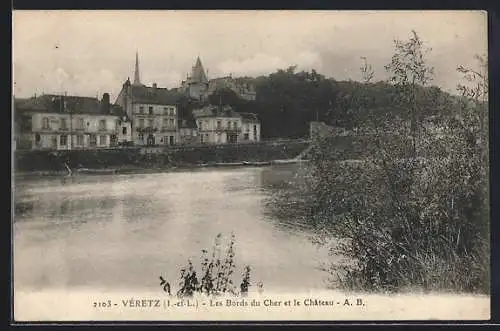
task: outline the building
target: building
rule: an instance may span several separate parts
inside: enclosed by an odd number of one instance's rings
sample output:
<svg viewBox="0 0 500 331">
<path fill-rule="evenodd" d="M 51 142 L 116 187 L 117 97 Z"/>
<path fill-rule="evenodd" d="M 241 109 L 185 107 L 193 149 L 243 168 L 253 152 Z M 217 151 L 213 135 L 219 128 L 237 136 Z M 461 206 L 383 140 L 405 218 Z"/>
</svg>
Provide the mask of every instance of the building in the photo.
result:
<svg viewBox="0 0 500 331">
<path fill-rule="evenodd" d="M 136 52 L 136 60 L 134 78 L 133 84 L 128 78 L 124 83 L 115 103 L 123 108 L 128 117 L 131 119 L 132 127 L 132 140 L 135 145 L 143 146 L 162 145 L 173 145 L 179 143 L 178 116 L 177 102 L 180 96 L 177 92 L 158 87 L 155 83 L 150 87 L 141 83 L 140 79 L 138 55 Z"/>
<path fill-rule="evenodd" d="M 191 75 L 187 76 L 186 80 L 181 82 L 181 87 L 177 90 L 189 96 L 192 99 L 200 101 L 205 101 L 212 94 L 216 91 L 222 89 L 230 89 L 236 93 L 241 98 L 248 100 L 256 100 L 256 90 L 254 85 L 248 79 L 242 78 L 234 78 L 230 75 L 225 77 L 215 78 L 210 80 L 206 77 L 208 76 L 203 66 L 199 57 L 197 57 L 195 64 L 192 68 Z"/>
<path fill-rule="evenodd" d="M 260 141 L 260 123 L 255 114 L 247 113 L 237 113 L 229 106 L 207 106 L 200 109 L 193 110 L 193 114 L 197 127 L 200 142 L 206 144 L 221 144 Z"/>
<path fill-rule="evenodd" d="M 229 89 L 235 92 L 240 98 L 253 101 L 256 100 L 256 93 L 255 86 L 248 81 L 248 79 L 242 78 L 233 78 L 230 74 L 230 76 L 211 79 L 208 84 L 208 88 L 205 94 L 205 98 L 212 94 L 218 90 Z"/>
<path fill-rule="evenodd" d="M 260 141 L 261 131 L 261 126 L 259 121 L 257 115 L 252 113 L 239 113 L 240 117 L 241 115 L 242 128 L 240 140 L 242 142 L 256 142 Z"/>
<path fill-rule="evenodd" d="M 208 90 L 209 84 L 204 68 L 199 57 L 197 57 L 195 65 L 192 68 L 191 76 L 187 77 L 186 81 L 183 81 L 181 87 L 186 94 L 192 99 L 199 100 L 201 101 L 205 99 L 206 91 Z"/>
<path fill-rule="evenodd" d="M 130 129 L 130 121 L 121 108 L 110 104 L 109 99 L 109 94 L 105 93 L 101 100 L 91 97 L 71 96 L 50 94 L 31 98 L 14 103 L 14 124 L 16 144 L 16 149 L 35 149 L 66 150 L 96 148 L 107 148 L 116 146 L 128 140 Z"/>
<path fill-rule="evenodd" d="M 193 115 L 195 118 L 201 143 L 214 144 L 237 143 L 241 132 L 241 117 L 228 106 L 207 106 L 200 109 L 193 110 Z"/>
<path fill-rule="evenodd" d="M 200 143 L 200 136 L 198 135 L 198 131 L 196 122 L 193 120 L 185 119 L 181 119 L 183 120 L 179 120 L 179 144 L 183 145 L 196 144 Z"/>
</svg>

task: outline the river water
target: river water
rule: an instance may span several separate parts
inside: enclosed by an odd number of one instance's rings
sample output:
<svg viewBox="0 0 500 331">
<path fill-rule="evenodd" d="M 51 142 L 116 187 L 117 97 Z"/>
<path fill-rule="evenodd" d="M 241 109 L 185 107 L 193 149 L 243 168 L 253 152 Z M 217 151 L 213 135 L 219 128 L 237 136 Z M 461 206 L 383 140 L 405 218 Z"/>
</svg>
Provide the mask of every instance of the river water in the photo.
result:
<svg viewBox="0 0 500 331">
<path fill-rule="evenodd" d="M 320 289 L 325 287 L 325 274 L 318 269 L 319 264 L 327 259 L 327 251 L 311 243 L 309 230 L 297 221 L 280 217 L 273 210 L 272 198 L 296 176 L 300 165 L 283 165 L 274 167 L 203 169 L 147 174 L 121 175 L 100 175 L 22 180 L 16 181 L 15 192 L 16 212 L 13 228 L 14 257 L 13 264 L 15 290 L 65 290 L 89 288 L 95 290 L 161 290 L 159 276 L 166 278 L 176 289 L 181 269 L 190 258 L 198 268 L 202 249 L 211 251 L 216 235 L 220 232 L 226 239 L 234 232 L 236 269 L 235 283 L 239 284 L 244 265 L 251 265 L 251 283 L 263 282 L 265 289 L 287 292 L 297 290 Z"/>
</svg>

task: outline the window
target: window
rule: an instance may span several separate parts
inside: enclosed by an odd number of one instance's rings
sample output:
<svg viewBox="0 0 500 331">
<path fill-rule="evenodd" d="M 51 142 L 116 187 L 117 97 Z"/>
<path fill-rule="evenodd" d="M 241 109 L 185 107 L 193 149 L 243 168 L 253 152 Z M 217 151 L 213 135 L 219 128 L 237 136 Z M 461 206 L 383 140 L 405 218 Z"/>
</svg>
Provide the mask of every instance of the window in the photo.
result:
<svg viewBox="0 0 500 331">
<path fill-rule="evenodd" d="M 61 135 L 60 138 L 60 145 L 62 146 L 66 146 L 67 144 L 67 137 L 68 139 L 67 135 Z"/>
<path fill-rule="evenodd" d="M 172 128 L 176 127 L 175 126 L 175 122 L 173 118 L 171 118 L 170 120 L 169 118 L 169 123 Z"/>
<path fill-rule="evenodd" d="M 149 114 L 152 115 L 153 115 L 153 108 L 151 105 L 148 110 L 149 110 Z"/>
<path fill-rule="evenodd" d="M 249 133 L 245 133 L 244 136 L 244 140 L 249 140 Z"/>
<path fill-rule="evenodd" d="M 117 140 L 118 142 L 117 136 L 113 134 L 114 135 L 110 135 L 110 145 L 112 146 L 116 146 L 117 144 Z"/>
<path fill-rule="evenodd" d="M 139 119 L 139 126 L 140 128 L 144 128 L 144 123 L 145 123 L 144 119 Z"/>
<path fill-rule="evenodd" d="M 204 143 L 204 141 L 203 136 L 204 138 L 203 134 L 201 135 L 200 136 L 200 142 L 203 143 Z"/>
<path fill-rule="evenodd" d="M 122 128 L 122 134 L 125 135 L 127 134 L 127 128 L 128 127 L 124 126 Z"/>
<path fill-rule="evenodd" d="M 97 144 L 97 136 L 95 134 L 91 134 L 89 138 L 89 145 L 92 146 L 96 146 Z"/>
<path fill-rule="evenodd" d="M 221 127 L 221 123 L 222 125 L 221 121 L 217 121 L 217 129 L 220 129 Z"/>
<path fill-rule="evenodd" d="M 227 128 L 230 129 L 231 129 L 231 123 L 229 120 L 227 123 Z"/>
<path fill-rule="evenodd" d="M 48 117 L 44 117 L 43 120 L 43 124 L 42 122 L 43 128 L 44 129 L 49 129 L 50 127 L 49 123 L 49 119 Z"/>
<path fill-rule="evenodd" d="M 168 107 L 164 107 L 163 109 L 164 115 L 169 115 L 169 108 Z"/>
<path fill-rule="evenodd" d="M 169 143 L 170 145 L 174 145 L 174 136 L 169 136 Z"/>
<path fill-rule="evenodd" d="M 115 125 L 116 130 L 119 130 L 119 128 L 121 125 L 121 121 L 120 120 L 116 120 Z"/>
<path fill-rule="evenodd" d="M 35 134 L 35 141 L 36 145 L 39 145 L 41 140 L 41 138 L 40 134 L 36 133 L 38 134 Z"/>
<path fill-rule="evenodd" d="M 168 144 L 169 140 L 168 136 L 166 136 L 163 138 L 163 142 L 166 144 Z"/>
<path fill-rule="evenodd" d="M 99 123 L 99 130 L 103 131 L 106 130 L 106 120 L 100 120 Z"/>
<path fill-rule="evenodd" d="M 84 129 L 84 122 L 83 118 L 78 118 L 77 121 L 77 129 Z"/>
<path fill-rule="evenodd" d="M 254 125 L 253 130 L 254 139 L 257 139 L 257 125 Z"/>
<path fill-rule="evenodd" d="M 175 116 L 176 112 L 175 107 L 172 107 L 171 110 L 171 115 L 174 116 Z"/>
<path fill-rule="evenodd" d="M 232 134 L 228 135 L 228 142 L 231 143 L 237 143 L 237 136 L 238 138 L 237 134 Z"/>
<path fill-rule="evenodd" d="M 140 114 L 144 114 L 144 107 L 142 106 L 139 107 L 139 112 Z"/>
<path fill-rule="evenodd" d="M 107 139 L 106 135 L 100 135 L 99 138 L 99 145 L 104 146 L 102 145 L 106 145 L 106 137 Z"/>
<path fill-rule="evenodd" d="M 138 138 L 142 143 L 144 139 L 144 137 L 143 133 L 141 133 L 138 135 Z"/>
<path fill-rule="evenodd" d="M 236 129 L 238 128 L 238 123 L 237 122 L 233 122 L 233 128 Z"/>
<path fill-rule="evenodd" d="M 153 128 L 153 126 L 154 124 L 152 119 L 149 119 L 148 122 L 148 127 Z"/>
<path fill-rule="evenodd" d="M 61 118 L 60 121 L 60 129 L 64 130 L 67 129 L 67 123 L 66 118 Z"/>
<path fill-rule="evenodd" d="M 84 136 L 82 135 L 78 135 L 77 137 L 76 144 L 79 146 L 83 146 L 84 144 Z"/>
<path fill-rule="evenodd" d="M 202 130 L 203 128 L 203 122 L 201 121 L 199 121 L 199 129 Z"/>
</svg>

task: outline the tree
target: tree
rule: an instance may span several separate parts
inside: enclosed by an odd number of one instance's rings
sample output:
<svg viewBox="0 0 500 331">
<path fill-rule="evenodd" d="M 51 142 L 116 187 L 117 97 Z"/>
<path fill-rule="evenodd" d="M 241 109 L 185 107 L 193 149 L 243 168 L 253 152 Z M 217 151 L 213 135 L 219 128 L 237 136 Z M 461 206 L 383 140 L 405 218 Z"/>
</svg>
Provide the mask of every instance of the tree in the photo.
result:
<svg viewBox="0 0 500 331">
<path fill-rule="evenodd" d="M 415 287 L 427 290 L 486 291 L 488 287 L 488 264 L 484 257 L 485 228 L 484 197 L 477 189 L 487 176 L 481 173 L 479 164 L 484 164 L 471 150 L 471 140 L 468 133 L 453 123 L 463 123 L 463 116 L 447 117 L 434 123 L 430 122 L 427 111 L 430 105 L 439 110 L 442 92 L 427 86 L 432 79 L 433 69 L 426 64 L 427 48 L 414 30 L 408 41 L 394 41 L 395 49 L 391 61 L 385 68 L 391 77 L 388 82 L 393 88 L 395 100 L 405 120 L 400 123 L 400 128 L 394 127 L 390 137 L 379 131 L 371 138 L 377 145 L 364 160 L 338 162 L 333 137 L 318 141 L 312 152 L 311 216 L 323 233 L 336 239 L 332 251 L 347 258 L 347 262 L 329 266 L 328 271 L 338 276 L 342 284 L 364 290 L 386 290 L 395 291 Z M 364 109 L 370 100 L 368 85 L 375 75 L 365 61 L 361 68 L 363 82 L 352 93 L 352 109 Z M 369 113 L 374 124 L 379 122 L 381 113 Z M 444 106 L 454 109 L 448 98 Z"/>
</svg>

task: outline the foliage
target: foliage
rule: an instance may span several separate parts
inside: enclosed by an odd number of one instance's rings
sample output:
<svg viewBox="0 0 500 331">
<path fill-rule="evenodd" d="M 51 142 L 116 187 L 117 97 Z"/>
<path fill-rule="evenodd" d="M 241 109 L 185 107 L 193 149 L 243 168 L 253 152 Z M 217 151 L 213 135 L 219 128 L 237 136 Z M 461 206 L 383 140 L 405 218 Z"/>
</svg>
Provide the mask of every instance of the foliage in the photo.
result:
<svg viewBox="0 0 500 331">
<path fill-rule="evenodd" d="M 306 71 L 298 71 L 296 66 L 292 66 L 286 69 L 279 69 L 275 72 L 268 75 L 255 78 L 246 78 L 247 82 L 256 85 L 257 98 L 254 102 L 239 98 L 235 92 L 228 88 L 216 90 L 208 99 L 206 104 L 219 105 L 219 104 L 230 105 L 238 112 L 250 112 L 258 114 L 262 127 L 261 133 L 263 138 L 301 138 L 308 137 L 309 131 L 309 122 L 317 120 L 333 125 L 349 129 L 368 126 L 372 125 L 371 118 L 375 117 L 381 120 L 379 124 L 389 127 L 396 127 L 398 123 L 393 120 L 406 117 L 405 110 L 395 100 L 399 96 L 397 86 L 383 81 L 375 82 L 370 78 L 369 82 L 343 81 L 338 81 L 320 74 L 316 70 Z M 435 87 L 427 87 L 422 89 L 417 96 L 422 103 L 427 102 L 427 115 L 431 115 L 443 108 L 434 101 L 450 96 Z M 190 118 L 192 109 L 204 105 L 184 98 L 179 103 L 181 118 Z M 358 107 L 363 97 L 364 107 Z M 433 93 L 425 93 L 428 89 Z"/>
<path fill-rule="evenodd" d="M 245 296 L 247 294 L 250 286 L 250 266 L 245 266 L 242 275 L 242 280 L 238 290 L 233 281 L 233 275 L 236 270 L 234 245 L 235 243 L 235 237 L 233 233 L 224 253 L 221 245 L 222 235 L 218 234 L 215 239 L 212 253 L 209 257 L 207 250 L 202 250 L 202 254 L 199 272 L 198 274 L 190 259 L 186 266 L 180 270 L 179 290 L 175 293 L 179 297 L 191 297 L 196 293 L 212 296 L 228 294 Z"/>
<path fill-rule="evenodd" d="M 380 290 L 393 291 L 418 288 L 428 290 L 489 291 L 489 268 L 487 174 L 485 158 L 485 140 L 479 139 L 485 132 L 479 124 L 483 110 L 478 102 L 465 98 L 466 103 L 457 104 L 453 99 L 445 98 L 434 88 L 426 88 L 432 77 L 433 70 L 426 65 L 423 41 L 414 33 L 408 41 L 395 41 L 395 52 L 390 63 L 386 67 L 395 93 L 393 97 L 403 116 L 398 128 L 392 130 L 393 137 L 401 136 L 406 143 L 389 146 L 389 142 L 394 140 L 379 129 L 380 117 L 372 112 L 369 117 L 376 131 L 373 138 L 378 147 L 371 157 L 353 162 L 340 162 L 333 156 L 335 147 L 329 137 L 317 141 L 312 153 L 311 208 L 310 212 L 319 230 L 329 238 L 334 237 L 338 239 L 332 247 L 332 253 L 347 258 L 342 264 L 325 267 L 343 286 L 365 290 Z M 362 109 L 370 102 L 368 87 L 373 74 L 366 62 L 362 69 L 364 84 L 356 91 L 356 106 Z M 435 113 L 429 118 L 429 105 L 434 105 Z"/>
</svg>

